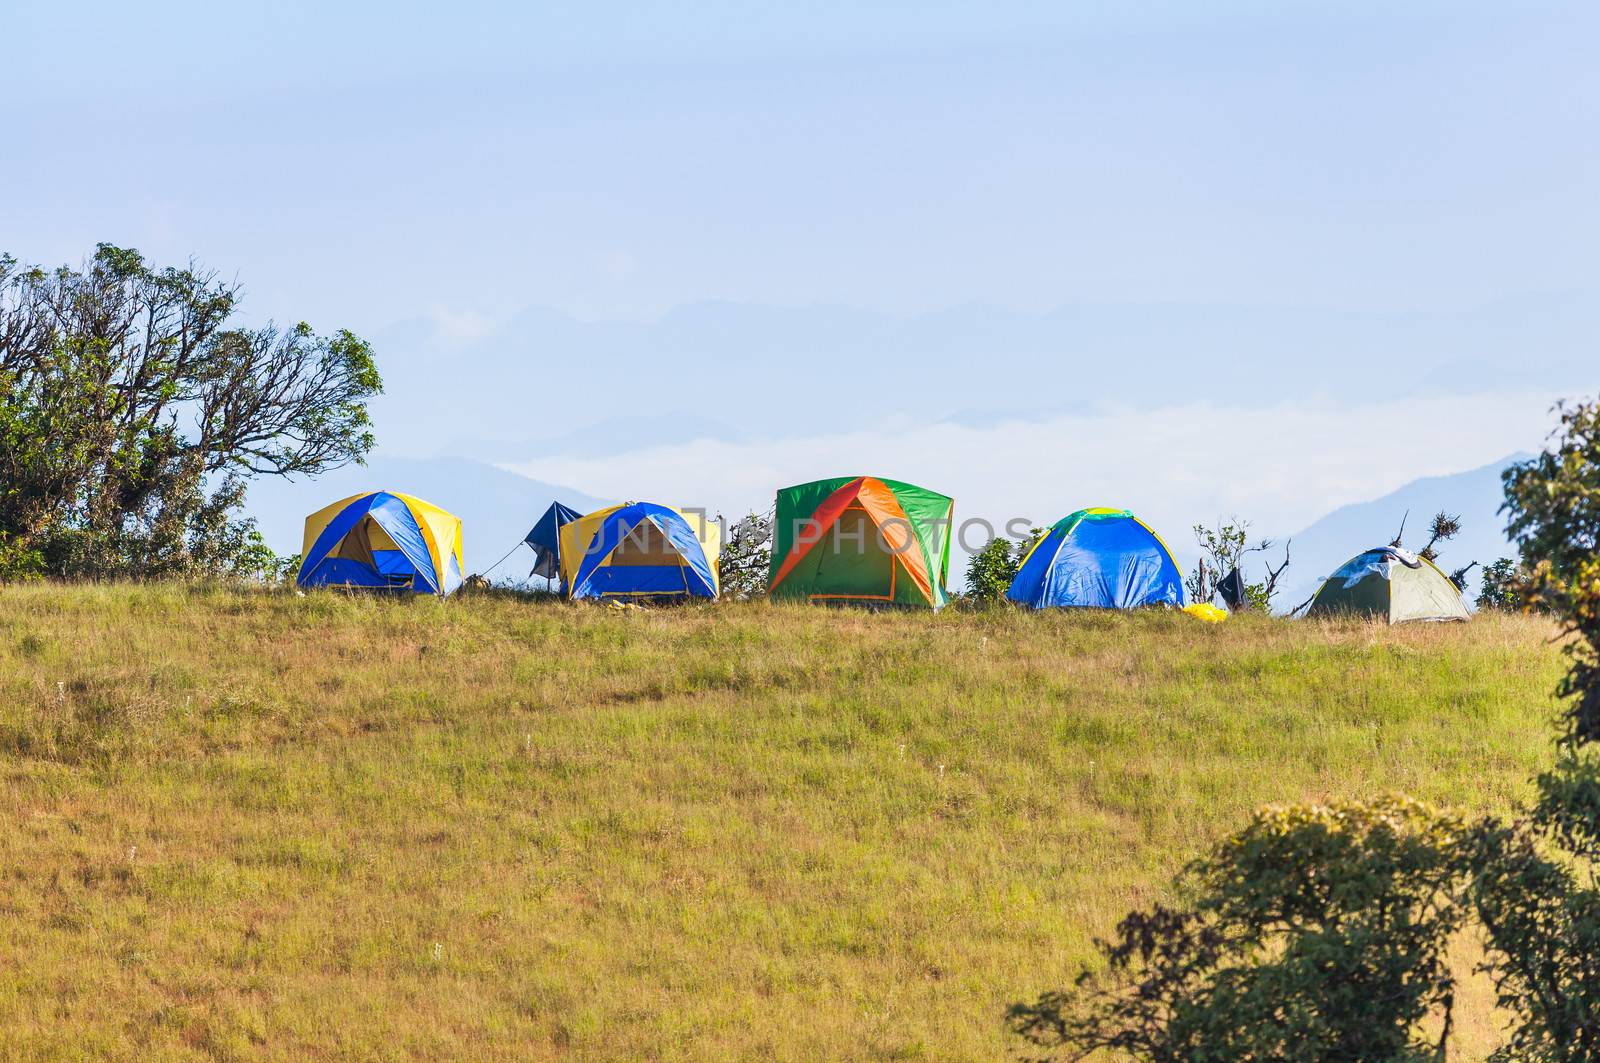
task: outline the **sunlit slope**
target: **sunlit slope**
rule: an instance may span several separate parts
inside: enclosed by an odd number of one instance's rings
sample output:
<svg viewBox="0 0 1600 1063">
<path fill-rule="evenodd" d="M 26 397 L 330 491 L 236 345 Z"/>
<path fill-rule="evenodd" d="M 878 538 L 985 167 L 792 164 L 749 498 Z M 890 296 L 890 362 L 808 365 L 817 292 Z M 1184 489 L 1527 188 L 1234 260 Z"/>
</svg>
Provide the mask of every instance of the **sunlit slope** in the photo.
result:
<svg viewBox="0 0 1600 1063">
<path fill-rule="evenodd" d="M 1547 626 L 1521 618 L 1481 617 L 1466 626 L 1395 628 L 1263 621 L 1208 626 L 1178 615 L 879 614 L 752 605 L 635 612 L 464 596 L 441 603 L 116 587 L 0 589 L 0 1054 L 173 1058 L 280 1057 L 992 1059 L 1005 1051 L 1004 1006 L 1061 984 L 1126 907 L 1158 896 L 1176 867 L 1258 805 L 1399 790 L 1472 810 L 1505 807 L 1549 756 L 1550 691 L 1561 665 Z"/>
</svg>

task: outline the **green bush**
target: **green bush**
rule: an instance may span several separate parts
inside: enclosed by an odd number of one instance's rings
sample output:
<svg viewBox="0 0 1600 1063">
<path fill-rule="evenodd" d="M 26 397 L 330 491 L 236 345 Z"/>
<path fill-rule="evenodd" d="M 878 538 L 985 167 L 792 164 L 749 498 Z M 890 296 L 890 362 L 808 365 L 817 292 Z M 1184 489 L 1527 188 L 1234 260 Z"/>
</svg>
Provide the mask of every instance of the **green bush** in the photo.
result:
<svg viewBox="0 0 1600 1063">
<path fill-rule="evenodd" d="M 1518 588 L 1525 578 L 1525 573 L 1517 562 L 1509 558 L 1501 558 L 1486 566 L 1481 575 L 1480 588 L 1476 601 L 1477 608 L 1514 610 L 1522 608 L 1523 603 Z"/>
<path fill-rule="evenodd" d="M 1041 532 L 1035 528 L 1035 536 L 1026 541 L 1015 543 L 1003 537 L 994 537 L 970 560 L 965 577 L 966 593 L 969 600 L 978 604 L 991 604 L 1003 600 L 1029 547 Z"/>
<path fill-rule="evenodd" d="M 1034 1045 L 1076 1059 L 1102 1048 L 1161 1063 L 1197 1060 L 1274 1060 L 1319 1063 L 1327 1060 L 1442 1061 L 1456 986 L 1445 953 L 1465 911 L 1456 898 L 1464 871 L 1463 823 L 1413 802 L 1392 797 L 1367 804 L 1265 811 L 1188 870 L 1185 887 L 1195 900 L 1180 909 L 1157 906 L 1130 914 L 1103 948 L 1105 970 L 1084 970 L 1072 992 L 1051 994 L 1010 1011 L 1011 1027 Z M 1429 1018 L 1447 1034 L 1426 1037 L 1418 1027 Z"/>
</svg>

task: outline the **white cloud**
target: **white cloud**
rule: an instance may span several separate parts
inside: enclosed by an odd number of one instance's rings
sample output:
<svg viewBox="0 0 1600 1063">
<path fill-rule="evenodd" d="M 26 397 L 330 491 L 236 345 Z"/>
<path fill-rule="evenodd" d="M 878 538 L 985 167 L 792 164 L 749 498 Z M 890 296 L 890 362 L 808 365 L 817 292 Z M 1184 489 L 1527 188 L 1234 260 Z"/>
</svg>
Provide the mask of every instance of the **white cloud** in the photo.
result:
<svg viewBox="0 0 1600 1063">
<path fill-rule="evenodd" d="M 1361 405 L 1295 401 L 1253 409 L 1194 404 L 974 427 L 891 418 L 856 431 L 735 443 L 705 440 L 592 459 L 547 454 L 504 466 L 546 482 L 567 484 L 594 495 L 698 506 L 730 514 L 769 506 L 775 487 L 827 476 L 872 473 L 918 483 L 955 496 L 957 520 L 980 516 L 998 526 L 1016 516 L 1043 524 L 1082 506 L 1126 506 L 1171 535 L 1193 523 L 1236 513 L 1265 533 L 1290 534 L 1340 505 L 1379 497 L 1417 478 L 1476 468 L 1519 450 L 1537 450 L 1551 425 L 1548 393 L 1381 400 Z"/>
</svg>

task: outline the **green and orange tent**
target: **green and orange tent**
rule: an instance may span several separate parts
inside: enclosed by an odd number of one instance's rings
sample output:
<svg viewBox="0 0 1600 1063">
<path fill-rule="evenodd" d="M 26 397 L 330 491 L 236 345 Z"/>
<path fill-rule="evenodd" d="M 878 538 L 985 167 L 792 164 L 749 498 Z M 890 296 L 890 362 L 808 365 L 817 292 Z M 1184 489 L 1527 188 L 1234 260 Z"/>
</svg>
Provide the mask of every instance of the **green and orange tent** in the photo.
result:
<svg viewBox="0 0 1600 1063">
<path fill-rule="evenodd" d="M 769 594 L 776 599 L 868 604 L 877 603 L 938 608 L 946 604 L 953 498 L 903 482 L 866 476 L 821 479 L 777 491 Z"/>
</svg>

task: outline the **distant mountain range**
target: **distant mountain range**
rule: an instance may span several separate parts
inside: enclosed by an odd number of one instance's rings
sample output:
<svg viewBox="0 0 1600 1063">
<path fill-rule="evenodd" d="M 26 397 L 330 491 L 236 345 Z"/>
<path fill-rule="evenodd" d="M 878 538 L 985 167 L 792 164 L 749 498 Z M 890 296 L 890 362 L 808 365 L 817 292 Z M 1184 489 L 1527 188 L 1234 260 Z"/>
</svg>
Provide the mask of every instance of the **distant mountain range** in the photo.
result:
<svg viewBox="0 0 1600 1063">
<path fill-rule="evenodd" d="M 1326 515 L 1292 537 L 1290 569 L 1286 573 L 1278 604 L 1288 609 L 1309 597 L 1327 575 L 1359 551 L 1391 542 L 1405 518 L 1404 545 L 1419 551 L 1428 541 L 1428 528 L 1434 514 L 1441 510 L 1461 517 L 1462 533 L 1439 546 L 1439 566 L 1448 573 L 1475 560 L 1484 566 L 1501 557 L 1516 555 L 1504 534 L 1504 517 L 1498 511 L 1503 499 L 1501 473 L 1508 466 L 1531 455 L 1517 454 L 1480 468 L 1455 474 L 1418 479 L 1376 500 L 1343 506 Z M 1480 569 L 1474 569 L 1467 582 L 1469 601 L 1476 596 Z"/>
</svg>

